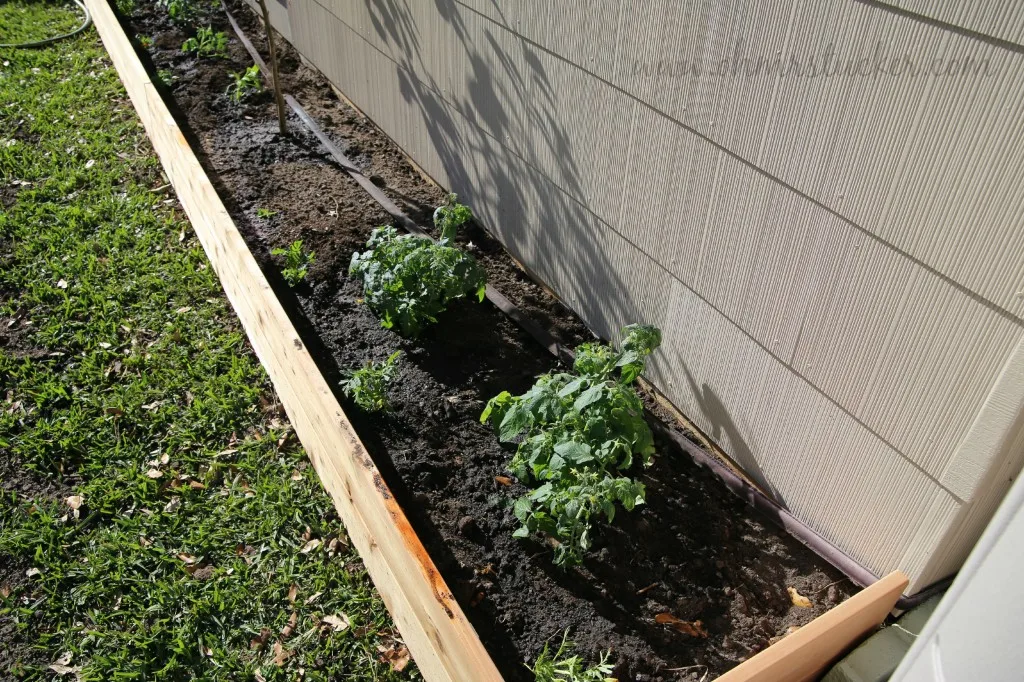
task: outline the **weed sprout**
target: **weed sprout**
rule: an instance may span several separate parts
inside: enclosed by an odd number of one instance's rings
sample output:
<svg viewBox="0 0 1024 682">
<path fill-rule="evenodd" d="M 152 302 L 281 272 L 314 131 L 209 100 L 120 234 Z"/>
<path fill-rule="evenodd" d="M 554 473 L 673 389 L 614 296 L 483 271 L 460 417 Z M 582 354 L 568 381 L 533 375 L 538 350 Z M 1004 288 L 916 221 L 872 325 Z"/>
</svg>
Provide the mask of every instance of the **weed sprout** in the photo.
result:
<svg viewBox="0 0 1024 682">
<path fill-rule="evenodd" d="M 258 65 L 254 64 L 241 73 L 232 73 L 230 74 L 234 80 L 228 87 L 226 91 L 233 102 L 237 105 L 248 96 L 262 91 L 262 84 Z"/>
<path fill-rule="evenodd" d="M 547 642 L 530 671 L 534 674 L 536 682 L 615 682 L 611 676 L 613 668 L 608 662 L 610 651 L 603 653 L 599 662 L 595 665 L 588 668 L 584 660 L 578 655 L 570 656 L 575 644 L 569 640 L 569 633 L 567 629 L 564 634 L 560 646 L 552 656 Z"/>
<path fill-rule="evenodd" d="M 367 412 L 390 411 L 391 407 L 387 395 L 387 390 L 397 370 L 397 363 L 402 351 L 397 351 L 382 363 L 373 363 L 367 362 L 365 366 L 359 369 L 348 372 L 348 379 L 340 384 L 346 396 L 352 398 L 356 405 Z"/>
<path fill-rule="evenodd" d="M 304 252 L 301 240 L 296 240 L 286 248 L 278 248 L 271 251 L 273 256 L 283 256 L 285 260 L 285 266 L 282 270 L 282 275 L 288 284 L 293 287 L 305 280 L 308 274 L 308 266 L 315 261 L 315 252 Z"/>
<path fill-rule="evenodd" d="M 213 30 L 212 27 L 202 27 L 197 30 L 196 36 L 187 39 L 182 46 L 182 51 L 186 53 L 194 53 L 198 57 L 227 57 L 227 37 L 225 33 Z"/>
</svg>

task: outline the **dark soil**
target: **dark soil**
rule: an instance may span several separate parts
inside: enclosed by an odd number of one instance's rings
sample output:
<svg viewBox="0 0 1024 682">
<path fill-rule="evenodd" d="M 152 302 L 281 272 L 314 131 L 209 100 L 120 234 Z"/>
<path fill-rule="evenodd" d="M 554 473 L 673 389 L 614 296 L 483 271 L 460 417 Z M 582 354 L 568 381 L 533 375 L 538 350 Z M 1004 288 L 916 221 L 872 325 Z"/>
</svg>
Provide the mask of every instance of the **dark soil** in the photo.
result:
<svg viewBox="0 0 1024 682">
<path fill-rule="evenodd" d="M 266 93 L 238 108 L 223 95 L 231 76 L 252 62 L 234 39 L 229 60 L 197 60 L 178 49 L 187 35 L 149 4 L 139 9 L 126 32 L 156 37 L 149 54 L 154 69 L 169 69 L 177 78 L 166 94 L 253 251 L 331 382 L 337 384 L 341 370 L 403 350 L 402 370 L 393 390 L 393 415 L 367 418 L 352 406 L 350 412 L 360 434 L 503 674 L 510 680 L 530 679 L 522 663 L 535 658 L 546 640 L 559 638 L 567 627 L 590 660 L 610 648 L 621 680 L 711 679 L 845 599 L 854 589 L 836 570 L 729 493 L 719 480 L 669 443 L 661 442 L 654 466 L 638 474 L 648 487 L 648 503 L 600 530 L 595 549 L 582 568 L 565 573 L 552 566 L 548 547 L 510 537 L 517 524 L 509 504 L 524 489 L 498 483 L 513 452 L 477 421 L 484 402 L 502 389 L 520 393 L 557 362 L 489 302 L 456 304 L 416 342 L 384 329 L 361 301 L 361 288 L 345 274 L 353 251 L 362 248 L 372 229 L 390 219 L 292 117 L 289 138 L 278 135 L 272 98 Z M 423 226 L 444 194 L 410 165 L 400 150 L 370 122 L 336 98 L 326 81 L 285 47 L 282 62 L 284 84 L 357 165 Z M 461 238 L 473 242 L 492 284 L 568 346 L 592 337 L 578 320 L 520 270 L 497 242 L 477 227 Z M 268 252 L 298 239 L 317 253 L 308 284 L 289 290 L 276 275 L 280 265 Z M 694 637 L 654 621 L 659 613 L 702 622 L 708 636 Z M 253 14 L 237 0 L 229 4 L 254 43 L 265 46 L 265 36 Z M 793 587 L 813 601 L 813 609 L 793 607 L 786 587 Z M 215 15 L 213 25 L 231 35 L 227 20 Z M 258 207 L 278 211 L 271 218 L 257 218 Z"/>
</svg>

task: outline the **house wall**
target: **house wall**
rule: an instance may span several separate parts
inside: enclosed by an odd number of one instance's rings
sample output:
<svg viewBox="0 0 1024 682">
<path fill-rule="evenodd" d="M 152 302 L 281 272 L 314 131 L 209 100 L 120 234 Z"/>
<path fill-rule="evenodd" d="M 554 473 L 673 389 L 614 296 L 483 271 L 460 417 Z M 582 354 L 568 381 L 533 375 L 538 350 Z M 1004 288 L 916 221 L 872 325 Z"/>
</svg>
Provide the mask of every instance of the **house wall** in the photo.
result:
<svg viewBox="0 0 1024 682">
<path fill-rule="evenodd" d="M 957 569 L 1024 460 L 1024 325 L 1024 7 L 1017 3 L 893 2 L 863 0 L 823 3 L 765 0 L 714 2 L 584 0 L 557 3 L 532 0 L 288 0 L 288 23 L 294 45 L 440 183 L 458 193 L 494 234 L 605 338 L 632 321 L 659 325 L 665 337 L 647 375 L 672 401 L 795 515 L 878 575 L 899 567 L 912 577 L 911 593 Z"/>
</svg>

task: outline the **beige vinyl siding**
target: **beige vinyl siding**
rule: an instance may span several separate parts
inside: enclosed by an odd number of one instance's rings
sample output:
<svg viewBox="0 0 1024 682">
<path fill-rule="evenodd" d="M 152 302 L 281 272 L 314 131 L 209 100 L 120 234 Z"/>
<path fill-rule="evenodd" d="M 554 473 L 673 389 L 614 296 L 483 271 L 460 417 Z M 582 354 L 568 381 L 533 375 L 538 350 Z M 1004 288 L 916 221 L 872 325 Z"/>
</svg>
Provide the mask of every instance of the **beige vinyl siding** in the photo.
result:
<svg viewBox="0 0 1024 682">
<path fill-rule="evenodd" d="M 1024 8 L 1012 3 L 960 14 L 943 4 L 941 20 L 873 2 L 654 2 L 501 0 L 355 3 L 344 0 L 290 0 L 289 17 L 295 45 L 440 183 L 458 193 L 512 252 L 606 338 L 633 320 L 660 325 L 666 334 L 648 375 L 679 407 L 797 516 L 878 574 L 900 567 L 912 573 L 913 591 L 957 568 L 962 552 L 945 542 L 955 534 L 964 547 L 982 530 L 983 511 L 1004 489 L 992 472 L 1020 471 L 1024 445 L 1014 439 L 1019 420 L 984 416 L 1021 409 L 1024 384 L 1005 379 L 1024 336 L 1024 49 L 971 34 L 996 15 L 1004 28 L 1020 24 Z M 776 73 L 693 75 L 694 62 L 710 70 L 726 58 L 746 69 L 777 56 L 807 61 L 830 51 L 844 58 L 910 54 L 923 71 L 916 76 L 848 75 L 801 77 Z M 986 76 L 934 75 L 927 66 L 952 60 L 986 67 Z M 975 26 L 969 31 L 941 23 L 956 21 Z"/>
</svg>

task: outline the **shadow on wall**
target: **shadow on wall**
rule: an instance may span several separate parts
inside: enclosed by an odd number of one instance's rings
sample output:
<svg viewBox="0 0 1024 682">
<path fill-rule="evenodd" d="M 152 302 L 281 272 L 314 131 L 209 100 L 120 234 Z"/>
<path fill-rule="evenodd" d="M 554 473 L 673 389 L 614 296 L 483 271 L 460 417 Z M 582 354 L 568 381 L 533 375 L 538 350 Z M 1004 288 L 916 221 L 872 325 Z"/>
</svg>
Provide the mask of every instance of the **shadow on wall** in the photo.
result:
<svg viewBox="0 0 1024 682">
<path fill-rule="evenodd" d="M 785 501 L 777 489 L 769 482 L 745 440 L 739 426 L 733 419 L 730 413 L 713 388 L 706 383 L 702 383 L 698 386 L 684 359 L 678 358 L 677 363 L 686 379 L 695 404 L 700 410 L 706 425 L 706 435 L 717 444 L 727 443 L 730 456 L 754 482 L 767 492 L 781 505 L 785 506 Z"/>
<path fill-rule="evenodd" d="M 604 338 L 617 338 L 620 325 L 639 320 L 638 305 L 617 293 L 625 290 L 603 247 L 605 229 L 595 215 L 570 196 L 580 194 L 580 174 L 573 149 L 556 116 L 559 106 L 554 87 L 532 46 L 517 36 L 503 44 L 486 26 L 471 37 L 459 7 L 453 0 L 433 0 L 438 14 L 449 27 L 461 45 L 468 68 L 463 96 L 444 94 L 447 88 L 432 77 L 426 61 L 430 58 L 407 4 L 397 0 L 365 0 L 375 32 L 392 46 L 402 97 L 419 110 L 431 142 L 449 177 L 451 188 L 470 204 L 511 253 L 541 277 Z M 539 171 L 541 156 L 558 159 L 563 188 L 559 188 Z M 491 68 L 503 69 L 502 77 L 496 80 Z M 507 107 L 502 102 L 521 102 L 524 106 Z M 524 130 L 530 131 L 531 139 L 522 139 Z"/>
<path fill-rule="evenodd" d="M 453 0 L 433 0 L 437 15 L 448 25 L 464 52 L 465 88 L 453 88 L 430 75 L 430 46 L 425 44 L 409 5 L 401 0 L 364 0 L 378 38 L 390 44 L 403 99 L 418 109 L 432 145 L 446 171 L 451 186 L 514 255 L 540 277 L 603 338 L 617 340 L 621 326 L 634 322 L 653 323 L 666 328 L 666 319 L 645 319 L 643 302 L 634 299 L 622 275 L 629 270 L 616 268 L 605 245 L 626 243 L 608 239 L 612 230 L 574 197 L 586 196 L 577 152 L 561 121 L 572 117 L 569 110 L 595 106 L 592 102 L 570 100 L 557 90 L 538 55 L 538 49 L 512 31 L 497 37 L 486 23 L 469 31 L 460 6 Z M 687 368 L 684 357 L 677 359 L 713 441 L 727 440 L 733 458 L 764 489 L 785 503 L 766 478 L 725 404 L 709 384 L 698 384 Z M 559 185 L 538 170 L 553 159 L 557 162 Z M 624 116 L 620 135 L 629 139 L 630 116 Z M 665 291 L 640 291 L 646 297 L 668 296 Z M 463 77 L 458 68 L 453 68 L 450 77 Z M 511 22 L 502 15 L 499 22 L 507 27 Z M 447 57 L 448 63 L 459 64 L 457 57 Z M 501 69 L 497 79 L 491 69 Z"/>
</svg>

